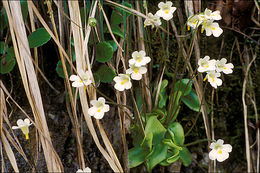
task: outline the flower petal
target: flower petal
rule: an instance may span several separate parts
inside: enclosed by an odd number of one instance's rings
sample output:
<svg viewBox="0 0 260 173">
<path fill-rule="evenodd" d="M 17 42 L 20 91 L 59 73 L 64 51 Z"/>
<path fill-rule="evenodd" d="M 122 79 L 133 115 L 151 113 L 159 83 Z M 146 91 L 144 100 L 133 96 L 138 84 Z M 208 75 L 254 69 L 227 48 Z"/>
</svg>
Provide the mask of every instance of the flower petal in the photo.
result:
<svg viewBox="0 0 260 173">
<path fill-rule="evenodd" d="M 147 56 L 143 58 L 145 59 L 144 60 L 146 64 L 150 62 L 151 60 L 151 58 Z"/>
<path fill-rule="evenodd" d="M 99 112 L 95 113 L 94 117 L 97 119 L 102 119 L 104 115 L 104 112 L 100 111 L 102 112 L 97 113 Z"/>
<path fill-rule="evenodd" d="M 84 85 L 87 86 L 91 84 L 92 82 L 89 78 L 87 81 L 83 81 Z"/>
<path fill-rule="evenodd" d="M 135 64 L 136 61 L 134 59 L 130 59 L 129 62 L 130 66 L 131 65 Z"/>
<path fill-rule="evenodd" d="M 95 106 L 97 102 L 97 100 L 91 100 L 90 103 L 91 105 Z"/>
<path fill-rule="evenodd" d="M 227 152 L 231 152 L 232 150 L 232 146 L 229 144 L 224 144 L 223 146 L 223 150 Z"/>
<path fill-rule="evenodd" d="M 210 151 L 209 154 L 209 159 L 211 160 L 215 160 L 217 157 L 217 150 L 214 150 L 214 149 Z"/>
<path fill-rule="evenodd" d="M 19 127 L 17 126 L 12 126 L 12 129 L 19 129 Z"/>
<path fill-rule="evenodd" d="M 166 1 L 168 2 L 164 3 L 170 7 L 172 6 L 172 2 L 170 1 Z"/>
<path fill-rule="evenodd" d="M 141 57 L 145 57 L 146 54 L 144 50 L 140 50 L 142 51 L 139 51 L 139 53 Z"/>
<path fill-rule="evenodd" d="M 17 124 L 20 128 L 20 126 L 24 126 L 24 121 L 22 119 L 18 119 L 17 122 Z"/>
<path fill-rule="evenodd" d="M 158 5 L 158 6 L 160 9 L 166 4 L 164 2 L 160 2 Z"/>
<path fill-rule="evenodd" d="M 217 161 L 222 162 L 228 158 L 229 156 L 229 154 L 227 152 L 223 151 L 222 150 L 222 154 L 217 154 Z"/>
<path fill-rule="evenodd" d="M 25 120 L 24 118 L 24 123 L 28 126 L 32 125 L 31 124 L 29 119 L 27 117 Z"/>
<path fill-rule="evenodd" d="M 87 167 L 82 171 L 86 173 L 91 173 L 91 169 L 88 167 Z"/>
<path fill-rule="evenodd" d="M 105 104 L 105 99 L 103 97 L 99 97 L 98 100 L 100 102 L 104 104 Z"/>
<path fill-rule="evenodd" d="M 126 74 L 131 74 L 133 72 L 131 68 L 130 68 L 126 70 Z"/>
<path fill-rule="evenodd" d="M 130 81 L 125 84 L 125 89 L 130 89 L 132 87 L 132 83 Z"/>
<path fill-rule="evenodd" d="M 224 144 L 224 140 L 220 139 L 218 139 L 216 143 L 220 144 L 218 145 L 223 145 Z"/>
<path fill-rule="evenodd" d="M 140 67 L 139 72 L 141 74 L 145 74 L 147 72 L 147 68 L 145 67 Z"/>
<path fill-rule="evenodd" d="M 83 82 L 75 81 L 72 83 L 73 88 L 74 87 L 80 87 L 84 86 Z"/>
<path fill-rule="evenodd" d="M 107 104 L 105 104 L 103 108 L 104 113 L 105 112 L 108 112 L 110 110 L 110 106 Z"/>
<path fill-rule="evenodd" d="M 143 76 L 139 73 L 132 73 L 131 76 L 132 79 L 135 80 L 140 80 L 142 77 Z"/>
<path fill-rule="evenodd" d="M 97 108 L 96 107 L 92 107 L 88 109 L 88 114 L 92 116 L 94 116 L 96 114 L 97 110 Z"/>
<path fill-rule="evenodd" d="M 115 76 L 113 80 L 117 83 L 117 82 L 121 82 L 122 78 L 121 80 L 121 77 L 117 76 L 116 77 Z"/>
<path fill-rule="evenodd" d="M 117 82 L 114 86 L 116 90 L 117 89 L 119 91 L 124 91 L 125 89 L 126 88 L 118 83 Z"/>
<path fill-rule="evenodd" d="M 134 58 L 138 55 L 138 51 L 134 51 L 132 54 L 133 59 Z"/>
<path fill-rule="evenodd" d="M 79 76 L 75 75 L 71 75 L 69 79 L 71 81 L 80 81 L 80 80 Z"/>
</svg>

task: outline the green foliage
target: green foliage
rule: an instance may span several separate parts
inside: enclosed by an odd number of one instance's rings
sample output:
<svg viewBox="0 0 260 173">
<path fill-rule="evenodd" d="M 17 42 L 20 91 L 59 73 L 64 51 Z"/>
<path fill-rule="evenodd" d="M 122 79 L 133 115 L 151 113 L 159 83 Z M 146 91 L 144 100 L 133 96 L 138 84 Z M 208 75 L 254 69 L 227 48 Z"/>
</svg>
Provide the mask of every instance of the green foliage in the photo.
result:
<svg viewBox="0 0 260 173">
<path fill-rule="evenodd" d="M 31 48 L 33 48 L 41 46 L 49 41 L 51 37 L 48 32 L 47 32 L 45 28 L 40 28 L 38 29 L 33 32 L 28 36 L 29 46 Z"/>
<path fill-rule="evenodd" d="M 129 11 L 128 10 L 117 7 L 116 8 L 122 15 L 124 11 L 125 13 L 126 11 L 126 17 L 129 17 L 132 13 Z M 129 8 L 132 8 L 132 5 L 129 3 L 125 1 L 121 3 L 123 4 L 121 5 L 123 5 Z"/>
<path fill-rule="evenodd" d="M 198 112 L 200 109 L 200 102 L 197 95 L 194 91 L 191 91 L 190 93 L 182 98 L 183 103 L 187 106 L 192 110 Z"/>
<path fill-rule="evenodd" d="M 168 80 L 164 79 L 161 84 L 159 95 L 159 105 L 158 103 L 159 108 L 163 108 L 166 104 L 167 99 L 168 97 L 167 98 L 166 88 L 168 84 Z"/>
<path fill-rule="evenodd" d="M 99 62 L 103 63 L 108 61 L 112 58 L 113 52 L 113 48 L 110 43 L 106 42 L 100 42 L 102 43 L 98 43 L 96 49 L 96 60 Z"/>
<path fill-rule="evenodd" d="M 128 157 L 129 159 L 129 167 L 132 168 L 138 166 L 144 162 L 145 160 L 145 158 L 149 152 L 144 149 L 140 147 L 135 147 L 131 149 L 130 148 Z"/>
<path fill-rule="evenodd" d="M 181 151 L 180 149 L 180 159 L 181 159 L 184 166 L 189 166 L 190 165 L 192 161 L 192 157 L 190 152 L 189 151 L 186 147 L 183 147 Z"/>
<path fill-rule="evenodd" d="M 111 25 L 111 29 L 113 34 L 118 36 L 122 38 L 124 38 L 124 35 L 121 28 L 117 25 Z"/>
<path fill-rule="evenodd" d="M 3 54 L 4 52 L 5 42 L 1 41 L 0 44 L 0 54 Z M 8 49 L 8 45 L 6 45 L 6 52 Z"/>
<path fill-rule="evenodd" d="M 3 74 L 10 73 L 8 72 L 12 71 L 16 63 L 15 56 L 14 52 L 13 47 L 11 47 L 9 48 L 7 44 L 6 47 L 6 48 L 5 47 L 5 42 L 0 42 L 0 54 L 4 54 L 5 55 L 1 57 L 0 64 L 0 73 Z M 7 49 L 5 51 L 4 53 L 4 48 Z"/>
<path fill-rule="evenodd" d="M 110 41 L 107 41 L 113 48 L 114 53 L 117 49 L 118 48 L 117 45 L 114 40 L 108 40 Z"/>
<path fill-rule="evenodd" d="M 7 54 L 5 57 L 0 60 L 0 73 L 3 74 L 10 73 L 8 72 L 12 71 L 16 63 L 16 60 L 12 57 Z"/>
<path fill-rule="evenodd" d="M 98 71 L 96 73 L 97 76 L 99 76 L 100 81 L 104 83 L 112 82 L 114 77 L 116 76 L 116 74 L 111 68 L 104 64 L 98 69 Z"/>
<path fill-rule="evenodd" d="M 20 1 L 21 5 L 21 7 L 23 19 L 25 22 L 28 16 L 28 5 L 26 0 L 22 0 Z"/>
<path fill-rule="evenodd" d="M 180 155 L 179 157 L 179 150 L 177 149 L 170 150 L 170 148 L 167 152 L 167 155 L 165 160 L 161 162 L 160 161 L 160 165 L 165 166 L 167 166 L 175 162 L 179 159 Z"/>
<path fill-rule="evenodd" d="M 167 149 L 169 148 L 165 145 L 160 143 L 154 147 L 152 151 L 146 158 L 147 162 L 146 163 L 147 169 L 150 173 L 151 171 L 155 166 L 161 162 L 166 159 L 167 153 Z"/>
<path fill-rule="evenodd" d="M 191 80 L 189 79 L 183 79 L 178 81 L 177 81 L 175 85 L 174 90 L 177 91 L 184 93 L 184 96 L 188 95 L 192 89 L 192 82 L 188 82 Z"/>
<path fill-rule="evenodd" d="M 65 76 L 61 61 L 62 60 L 59 60 L 56 67 L 56 71 L 59 76 L 60 77 L 64 79 L 65 79 Z M 71 73 L 70 72 L 70 65 L 69 67 L 68 63 L 66 63 L 66 68 L 68 72 L 69 77 Z"/>
<path fill-rule="evenodd" d="M 114 10 L 113 9 L 110 20 L 112 25 L 118 25 L 122 23 L 123 23 L 123 19 L 121 14 L 120 14 Z"/>
<path fill-rule="evenodd" d="M 145 162 L 148 171 L 151 172 L 154 167 L 159 164 L 165 166 L 169 165 L 177 160 L 181 157 L 185 166 L 191 163 L 191 158 L 187 149 L 188 148 L 183 147 L 184 143 L 184 132 L 182 127 L 180 123 L 176 122 L 172 124 L 170 124 L 167 131 L 161 122 L 158 120 L 158 116 L 157 111 L 149 114 L 146 114 L 147 118 L 147 122 L 145 128 L 145 136 L 141 143 L 136 143 L 135 147 L 129 150 L 129 158 L 130 168 L 135 167 Z M 134 133 L 135 138 L 140 138 L 140 133 Z M 183 153 L 182 150 L 186 150 Z M 141 129 L 135 130 L 138 131 Z M 182 153 L 182 156 L 179 154 Z"/>
<path fill-rule="evenodd" d="M 153 138 L 152 142 L 154 146 L 155 145 L 161 142 L 162 138 L 163 139 L 166 132 L 166 129 L 164 127 L 157 118 L 156 116 L 152 116 L 148 119 L 145 129 L 145 133 L 146 135 L 151 132 L 153 134 Z"/>
<path fill-rule="evenodd" d="M 184 143 L 184 132 L 183 128 L 180 123 L 176 122 L 175 122 L 171 124 L 170 124 L 168 128 L 168 132 L 169 132 L 175 144 L 182 146 Z"/>
<path fill-rule="evenodd" d="M 100 78 L 98 74 L 94 73 L 93 74 L 94 79 L 96 85 L 97 84 L 100 82 Z"/>
<path fill-rule="evenodd" d="M 139 87 L 135 89 L 135 96 L 138 109 L 139 111 L 141 107 L 144 102 L 143 101 L 141 89 L 140 87 Z"/>
<path fill-rule="evenodd" d="M 187 106 L 192 110 L 198 112 L 199 112 L 199 109 L 201 113 L 200 106 L 200 102 L 198 97 L 196 93 L 194 93 L 196 92 L 192 90 L 189 94 L 184 96 L 182 99 L 183 103 Z M 210 111 L 209 107 L 206 104 L 207 113 L 211 112 Z"/>
</svg>

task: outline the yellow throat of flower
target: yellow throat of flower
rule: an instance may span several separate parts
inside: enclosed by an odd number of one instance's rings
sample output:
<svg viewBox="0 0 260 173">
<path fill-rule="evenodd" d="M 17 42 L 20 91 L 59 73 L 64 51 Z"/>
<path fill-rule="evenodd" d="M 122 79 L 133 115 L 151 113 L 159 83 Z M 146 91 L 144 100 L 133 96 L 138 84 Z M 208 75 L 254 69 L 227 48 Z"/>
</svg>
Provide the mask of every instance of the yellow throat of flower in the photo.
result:
<svg viewBox="0 0 260 173">
<path fill-rule="evenodd" d="M 139 69 L 138 71 L 138 68 L 134 68 L 134 73 L 138 73 Z"/>
<path fill-rule="evenodd" d="M 122 79 L 124 80 L 121 82 L 121 85 L 123 85 L 129 81 L 127 78 L 126 79 Z"/>
<path fill-rule="evenodd" d="M 26 134 L 25 135 L 27 141 L 29 138 L 29 133 L 28 133 Z"/>
<path fill-rule="evenodd" d="M 28 126 L 24 126 L 20 128 L 24 134 L 27 140 L 28 138 L 29 140 L 29 130 Z"/>
</svg>

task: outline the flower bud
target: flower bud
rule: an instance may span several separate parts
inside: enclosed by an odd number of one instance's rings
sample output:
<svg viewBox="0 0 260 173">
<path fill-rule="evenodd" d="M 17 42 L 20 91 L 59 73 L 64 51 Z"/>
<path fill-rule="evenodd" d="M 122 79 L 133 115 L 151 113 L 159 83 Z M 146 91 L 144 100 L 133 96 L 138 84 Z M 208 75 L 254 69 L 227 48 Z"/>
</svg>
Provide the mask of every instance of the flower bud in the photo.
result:
<svg viewBox="0 0 260 173">
<path fill-rule="evenodd" d="M 91 17 L 91 19 L 90 17 L 88 22 L 91 27 L 95 27 L 97 23 L 96 19 Z"/>
</svg>

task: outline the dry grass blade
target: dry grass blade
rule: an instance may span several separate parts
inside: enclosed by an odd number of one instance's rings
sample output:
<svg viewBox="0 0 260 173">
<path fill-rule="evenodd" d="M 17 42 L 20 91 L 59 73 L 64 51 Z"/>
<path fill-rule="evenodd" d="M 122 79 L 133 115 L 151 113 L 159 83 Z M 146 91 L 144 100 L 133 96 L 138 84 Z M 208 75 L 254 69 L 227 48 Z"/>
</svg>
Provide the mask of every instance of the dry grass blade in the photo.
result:
<svg viewBox="0 0 260 173">
<path fill-rule="evenodd" d="M 110 25 L 105 12 L 104 11 L 101 5 L 98 7 L 101 9 L 104 16 L 105 21 L 107 25 L 109 31 L 112 37 L 116 44 L 120 49 L 123 53 L 124 52 L 122 48 L 117 41 L 113 33 Z"/>
<path fill-rule="evenodd" d="M 88 41 L 91 30 L 90 26 L 89 25 L 87 26 L 85 42 L 83 38 L 83 33 L 82 31 L 80 14 L 78 2 L 76 1 L 70 1 L 68 2 L 69 6 L 69 9 L 71 20 L 75 22 L 72 23 L 72 28 L 75 47 L 76 60 L 76 64 L 77 70 L 81 69 L 85 71 L 87 69 L 90 73 L 91 71 L 90 62 L 88 57 L 87 46 Z M 80 100 L 83 111 L 84 116 L 89 129 L 96 144 L 99 149 L 108 162 L 112 169 L 116 172 L 122 172 L 122 169 L 120 164 L 108 139 L 107 138 L 102 126 L 101 125 L 97 120 L 97 122 L 103 141 L 109 153 L 109 154 L 104 150 L 99 141 L 90 116 L 88 114 L 88 104 L 85 90 L 82 88 L 79 89 Z M 95 87 L 90 86 L 89 88 L 88 86 L 88 94 L 91 100 L 92 99 L 96 99 L 96 92 L 94 88 Z M 96 10 L 97 2 L 96 0 L 91 16 L 94 16 Z M 93 77 L 92 80 L 94 82 Z"/>
<path fill-rule="evenodd" d="M 0 124 L 1 138 L 2 143 L 8 158 L 9 159 L 12 166 L 15 172 L 19 172 L 19 171 L 15 157 L 11 147 L 3 132 L 3 117 L 5 117 L 6 111 L 6 107 L 4 93 L 1 87 L 0 89 L 0 114 L 1 120 Z M 4 171 L 3 169 L 2 171 Z"/>
<path fill-rule="evenodd" d="M 59 172 L 63 171 L 63 167 L 61 163 L 60 159 L 56 153 L 50 141 L 51 140 L 46 120 L 42 102 L 40 91 L 32 61 L 30 52 L 29 45 L 25 29 L 25 25 L 22 16 L 21 7 L 19 1 L 9 1 L 11 2 L 4 1 L 3 3 L 7 13 L 12 39 L 13 45 L 15 52 L 16 59 L 18 64 L 22 79 L 26 94 L 33 112 L 34 117 L 35 119 L 35 123 L 39 126 L 41 131 L 40 136 L 42 146 L 47 166 L 49 172 Z M 8 8 L 10 4 L 10 9 Z"/>
<path fill-rule="evenodd" d="M 76 113 L 76 109 L 75 104 L 73 101 L 73 96 L 72 91 L 70 85 L 69 78 L 66 65 L 65 62 L 62 52 L 61 48 L 59 46 L 59 52 L 62 64 L 63 72 L 64 70 L 65 80 L 66 84 L 68 89 L 69 95 L 71 101 L 71 105 L 73 117 L 73 121 L 75 126 L 75 131 L 77 143 L 78 155 L 79 161 L 81 165 L 82 169 L 86 168 L 85 167 L 84 155 L 83 153 L 82 144 L 80 136 L 80 132 L 77 115 Z M 59 40 L 59 38 L 57 30 L 55 25 L 55 21 L 54 18 L 53 13 L 50 13 L 50 17 L 53 28 L 55 35 L 56 39 Z M 48 11 L 53 11 L 52 8 L 51 3 L 52 2 L 48 1 L 47 2 Z"/>
<path fill-rule="evenodd" d="M 152 103 L 151 94 L 149 89 L 149 85 L 150 81 L 149 80 L 148 73 L 145 73 L 143 77 L 143 81 L 145 85 L 145 87 L 142 87 L 143 93 L 145 93 L 145 99 L 148 113 L 149 112 L 153 111 L 152 110 Z M 144 50 L 145 52 L 144 36 L 143 29 L 143 25 L 141 17 L 137 17 L 138 21 L 138 35 L 139 41 L 138 39 L 139 45 L 139 50 Z M 136 1 L 137 12 L 138 11 L 140 11 L 140 6 L 139 1 Z"/>
<path fill-rule="evenodd" d="M 248 119 L 247 107 L 245 99 L 247 85 L 248 79 L 248 75 L 250 68 L 252 64 L 256 58 L 258 56 L 254 56 L 254 57 L 248 65 L 247 64 L 245 76 L 243 83 L 242 96 L 243 109 L 244 121 L 245 136 L 246 152 L 247 166 L 247 170 L 248 172 L 252 172 L 251 165 L 252 167 L 251 163 L 250 150 L 249 139 L 248 124 L 247 117 Z"/>
<path fill-rule="evenodd" d="M 19 171 L 15 157 L 11 147 L 8 141 L 3 133 L 1 135 L 1 139 L 3 143 L 3 146 L 5 150 L 9 160 L 10 160 L 10 162 L 15 172 L 19 172 Z"/>
</svg>

